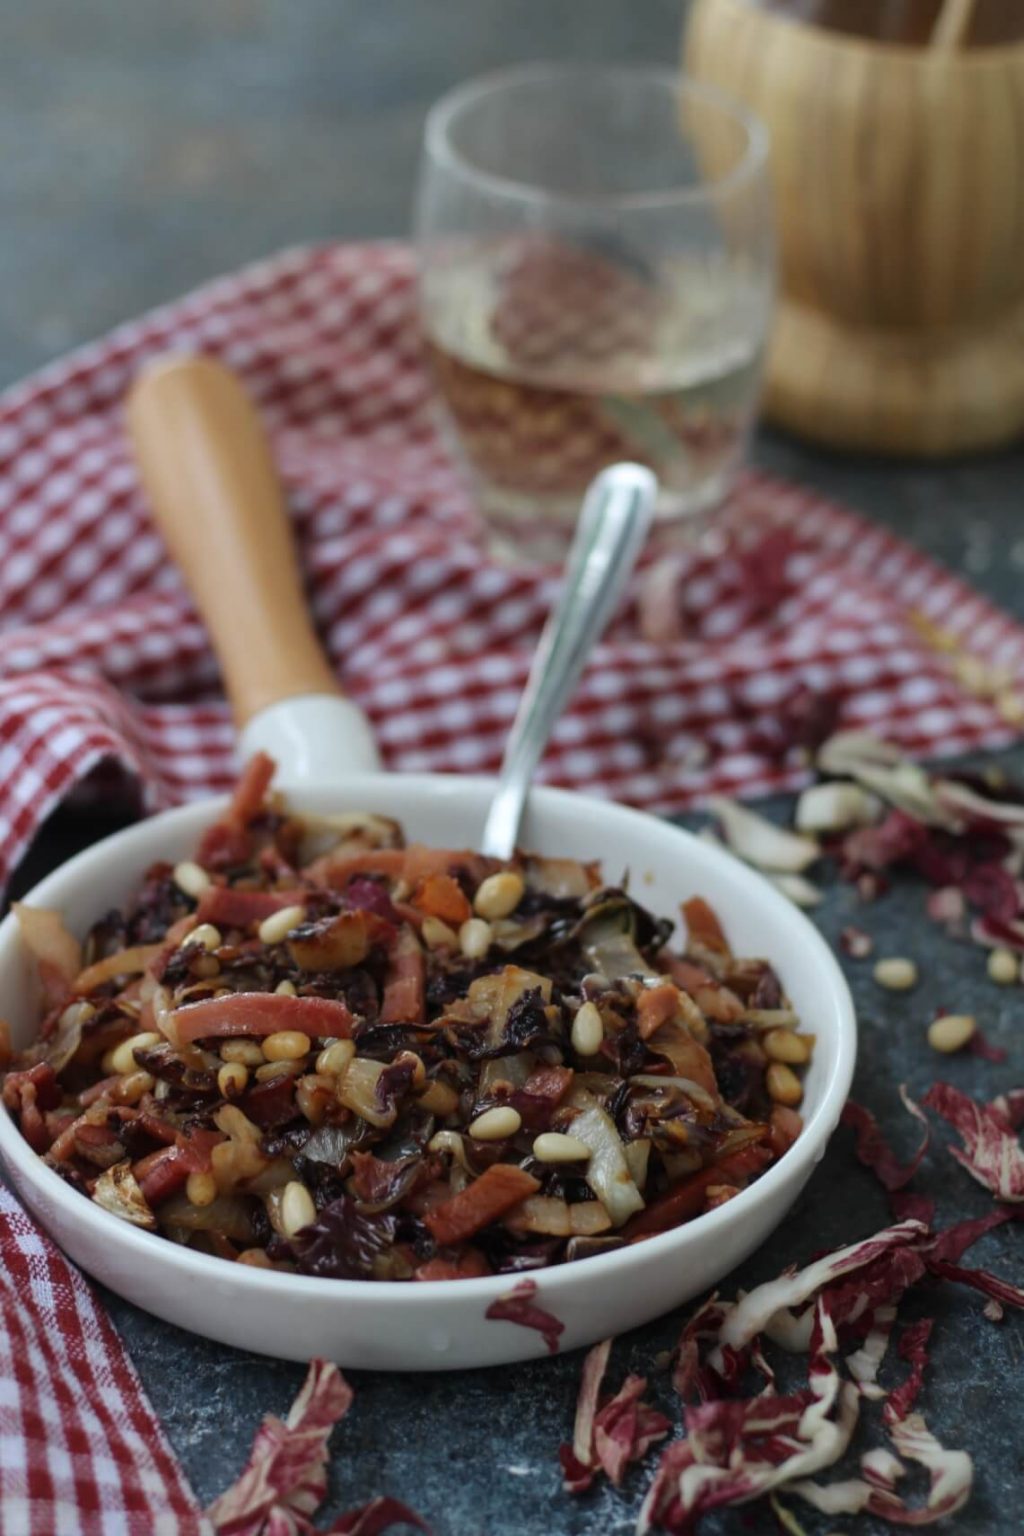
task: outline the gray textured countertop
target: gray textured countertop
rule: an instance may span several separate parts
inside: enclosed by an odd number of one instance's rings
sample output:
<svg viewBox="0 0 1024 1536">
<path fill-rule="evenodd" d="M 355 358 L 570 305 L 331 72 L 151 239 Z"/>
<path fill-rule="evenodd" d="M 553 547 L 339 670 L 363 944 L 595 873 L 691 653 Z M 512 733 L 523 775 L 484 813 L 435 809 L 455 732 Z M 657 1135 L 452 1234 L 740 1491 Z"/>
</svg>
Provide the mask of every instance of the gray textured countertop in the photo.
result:
<svg viewBox="0 0 1024 1536">
<path fill-rule="evenodd" d="M 136 7 L 127 0 L 37 0 L 0 17 L 0 124 L 5 150 L 0 190 L 0 381 L 10 380 L 59 351 L 215 272 L 299 239 L 400 233 L 404 229 L 421 113 L 449 82 L 492 65 L 539 56 L 673 58 L 681 8 L 670 0 L 424 0 L 180 0 L 172 7 Z M 631 1529 L 643 1480 L 632 1473 L 621 1496 L 604 1489 L 577 1502 L 560 1493 L 555 1447 L 570 1431 L 580 1356 L 493 1371 L 420 1377 L 354 1375 L 356 1405 L 335 1437 L 330 1508 L 336 1512 L 385 1490 L 420 1509 L 440 1536 L 595 1536 Z M 1024 1077 L 1023 994 L 988 982 L 980 950 L 937 942 L 916 890 L 899 889 L 863 910 L 849 887 L 834 886 L 815 918 L 830 938 L 851 919 L 878 934 L 888 952 L 917 956 L 924 980 L 913 994 L 882 994 L 865 963 L 846 962 L 861 1018 L 861 1049 L 855 1090 L 907 1149 L 912 1138 L 896 1094 L 899 1081 L 922 1091 L 938 1072 L 922 1031 L 935 1008 L 974 1012 L 1011 1057 L 1001 1068 L 967 1056 L 939 1064 L 952 1082 L 987 1097 Z M 814 452 L 766 432 L 756 446 L 760 463 L 835 495 L 935 554 L 1022 617 L 1024 450 L 941 468 L 850 460 Z M 939 1320 L 923 1408 L 942 1441 L 971 1448 L 979 1461 L 975 1496 L 954 1526 L 960 1536 L 1010 1531 L 1024 1490 L 1019 1405 L 1024 1319 L 986 1323 L 975 1294 L 948 1287 L 927 1300 Z M 213 1497 L 240 1466 L 261 1414 L 287 1409 L 303 1371 L 192 1338 L 109 1296 L 111 1310 L 200 1497 Z M 726 1286 L 748 1286 L 819 1249 L 875 1229 L 887 1220 L 882 1193 L 853 1157 L 847 1132 L 840 1132 L 794 1211 L 774 1237 Z M 940 1218 L 986 1210 L 989 1199 L 938 1150 L 920 1182 L 938 1198 Z M 22 886 L 105 828 L 58 817 L 41 836 L 18 881 Z M 679 1332 L 674 1316 L 620 1340 L 614 1368 L 643 1369 Z M 1020 1232 L 1004 1228 L 983 1239 L 974 1259 L 1021 1283 Z M 773 1521 L 759 1510 L 708 1519 L 701 1530 L 724 1534 L 771 1529 Z M 809 1532 L 889 1530 L 869 1520 L 823 1520 L 798 1510 Z M 654 1396 L 669 1400 L 665 1383 L 655 1379 Z"/>
</svg>

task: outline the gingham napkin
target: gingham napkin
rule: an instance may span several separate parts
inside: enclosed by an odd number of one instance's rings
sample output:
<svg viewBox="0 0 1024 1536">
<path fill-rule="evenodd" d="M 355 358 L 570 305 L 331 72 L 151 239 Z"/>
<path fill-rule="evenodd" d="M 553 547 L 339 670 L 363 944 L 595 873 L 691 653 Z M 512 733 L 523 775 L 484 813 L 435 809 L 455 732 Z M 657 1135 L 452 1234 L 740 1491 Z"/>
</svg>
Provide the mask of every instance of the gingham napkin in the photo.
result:
<svg viewBox="0 0 1024 1536">
<path fill-rule="evenodd" d="M 0 1185 L 0 1530 L 7 1536 L 211 1536 L 212 1531 L 164 1435 L 133 1366 L 116 1333 L 85 1281 Z"/>
<path fill-rule="evenodd" d="M 139 781 L 149 809 L 227 786 L 233 771 L 233 735 L 205 634 L 148 519 L 122 429 L 122 397 L 141 361 L 167 349 L 216 352 L 240 372 L 263 410 L 290 500 L 316 621 L 348 689 L 371 716 L 389 769 L 461 771 L 494 769 L 557 578 L 550 569 L 497 566 L 475 544 L 472 500 L 439 435 L 415 322 L 412 257 L 406 246 L 376 244 L 297 250 L 230 276 L 89 346 L 0 396 L 0 884 L 5 880 L 46 814 L 99 764 L 112 762 Z M 744 480 L 722 525 L 718 547 L 672 558 L 639 580 L 637 598 L 597 652 L 544 760 L 543 777 L 662 811 L 679 810 L 712 790 L 749 794 L 796 784 L 803 774 L 809 724 L 824 714 L 879 727 L 919 754 L 1005 744 L 1020 710 L 1005 689 L 1024 674 L 1024 631 L 956 579 L 891 535 L 802 490 L 754 475 Z M 966 647 L 974 672 L 950 665 L 949 647 Z"/>
</svg>

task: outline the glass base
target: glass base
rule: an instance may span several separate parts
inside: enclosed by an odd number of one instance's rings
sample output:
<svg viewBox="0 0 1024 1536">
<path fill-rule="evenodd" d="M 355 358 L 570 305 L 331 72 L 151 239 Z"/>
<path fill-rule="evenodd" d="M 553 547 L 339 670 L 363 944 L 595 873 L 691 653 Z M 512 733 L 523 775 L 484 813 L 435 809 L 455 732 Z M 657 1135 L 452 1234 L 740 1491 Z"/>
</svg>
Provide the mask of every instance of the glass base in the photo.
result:
<svg viewBox="0 0 1024 1536">
<path fill-rule="evenodd" d="M 478 489 L 478 503 L 486 549 L 505 565 L 529 562 L 556 564 L 563 561 L 571 542 L 586 486 L 575 493 L 528 498 L 492 485 Z M 662 487 L 658 496 L 650 544 L 659 549 L 669 549 L 693 542 L 705 529 L 726 498 L 735 477 L 735 468 L 730 465 L 684 492 Z"/>
</svg>

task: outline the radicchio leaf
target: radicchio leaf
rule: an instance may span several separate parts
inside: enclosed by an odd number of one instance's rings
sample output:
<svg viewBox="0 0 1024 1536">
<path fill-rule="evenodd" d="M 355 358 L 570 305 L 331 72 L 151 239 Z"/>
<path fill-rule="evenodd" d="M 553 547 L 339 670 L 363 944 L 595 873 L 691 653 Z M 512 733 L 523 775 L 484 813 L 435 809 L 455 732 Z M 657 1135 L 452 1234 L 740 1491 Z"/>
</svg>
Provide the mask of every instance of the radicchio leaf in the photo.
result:
<svg viewBox="0 0 1024 1536">
<path fill-rule="evenodd" d="M 399 1500 L 385 1496 L 379 1496 L 368 1503 L 339 1517 L 324 1531 L 324 1536 L 376 1536 L 396 1525 L 412 1526 L 429 1533 L 429 1527 L 417 1513 Z"/>
<path fill-rule="evenodd" d="M 934 1318 L 923 1318 L 909 1325 L 903 1330 L 898 1347 L 899 1358 L 910 1362 L 911 1370 L 906 1380 L 891 1392 L 883 1409 L 883 1419 L 887 1425 L 893 1425 L 906 1418 L 913 1407 L 920 1392 L 929 1358 L 928 1344 L 934 1325 Z"/>
<path fill-rule="evenodd" d="M 230 1532 L 230 1536 L 261 1536 L 275 1511 L 284 1530 L 289 1516 L 312 1516 L 326 1493 L 327 1440 L 335 1424 L 347 1413 L 354 1395 L 335 1365 L 322 1360 L 313 1360 L 307 1378 L 285 1421 L 268 1414 L 257 1433 L 246 1465 L 237 1481 L 211 1505 L 206 1513 L 216 1532 Z M 293 1517 L 290 1528 L 298 1529 Z"/>
<path fill-rule="evenodd" d="M 991 1101 L 989 1107 L 1003 1117 L 1013 1130 L 1018 1130 L 1024 1123 L 1024 1088 L 1010 1090 Z"/>
<path fill-rule="evenodd" d="M 753 1399 L 712 1401 L 684 1410 L 685 1439 L 668 1446 L 637 1523 L 641 1536 L 659 1522 L 674 1532 L 689 1532 L 702 1513 L 720 1506 L 742 1504 L 835 1463 L 845 1452 L 858 1418 L 858 1395 L 852 1384 L 841 1382 L 833 1357 L 837 1346 L 836 1331 L 825 1307 L 819 1302 L 814 1315 L 808 1388 L 788 1396 L 764 1395 Z"/>
<path fill-rule="evenodd" d="M 362 1210 L 348 1195 L 344 1194 L 322 1209 L 315 1220 L 291 1241 L 302 1273 L 337 1279 L 370 1279 L 374 1273 L 375 1263 L 394 1243 L 397 1225 L 396 1218 L 386 1213 L 373 1214 Z"/>
<path fill-rule="evenodd" d="M 840 1120 L 854 1129 L 856 1137 L 855 1151 L 859 1160 L 874 1173 L 885 1189 L 891 1192 L 902 1189 L 915 1174 L 928 1148 L 930 1133 L 927 1121 L 921 1110 L 908 1095 L 905 1086 L 901 1085 L 899 1091 L 904 1106 L 923 1126 L 923 1136 L 909 1163 L 901 1164 L 888 1144 L 873 1113 L 853 1100 L 847 1101 Z"/>
<path fill-rule="evenodd" d="M 515 1286 L 512 1291 L 497 1299 L 488 1306 L 485 1313 L 486 1319 L 507 1321 L 540 1332 L 550 1355 L 559 1351 L 559 1339 L 566 1325 L 535 1302 L 538 1290 L 537 1282 L 527 1278 Z"/>
<path fill-rule="evenodd" d="M 720 1344 L 737 1349 L 745 1347 L 758 1334 L 770 1329 L 779 1320 L 779 1314 L 791 1313 L 826 1285 L 833 1284 L 845 1276 L 869 1265 L 892 1250 L 916 1243 L 928 1230 L 918 1221 L 906 1221 L 885 1229 L 871 1237 L 826 1255 L 799 1271 L 781 1276 L 754 1289 L 730 1310 L 720 1330 Z M 721 1356 L 720 1349 L 711 1355 L 711 1362 L 717 1369 Z"/>
<path fill-rule="evenodd" d="M 563 1445 L 560 1450 L 566 1491 L 577 1493 L 588 1490 L 599 1471 L 603 1471 L 615 1487 L 620 1486 L 629 1464 L 642 1459 L 652 1445 L 669 1433 L 670 1423 L 666 1417 L 642 1401 L 647 1379 L 636 1375 L 628 1376 L 619 1391 L 598 1408 L 599 1398 L 612 1340 L 607 1340 L 592 1348 L 584 1362 L 572 1446 Z"/>
<path fill-rule="evenodd" d="M 970 1269 L 939 1259 L 930 1261 L 929 1268 L 933 1274 L 974 1288 L 1005 1306 L 1024 1309 L 1024 1291 L 984 1269 Z"/>
<path fill-rule="evenodd" d="M 960 1090 L 948 1084 L 937 1083 L 928 1091 L 922 1102 L 937 1113 L 951 1125 L 964 1143 L 963 1149 L 950 1147 L 950 1154 L 980 1183 L 1003 1201 L 1015 1202 L 1024 1201 L 1024 1153 L 1010 1124 L 998 1110 L 977 1103 Z"/>
<path fill-rule="evenodd" d="M 1005 1048 L 996 1045 L 989 1041 L 982 1030 L 976 1026 L 967 1043 L 967 1049 L 970 1054 L 994 1064 L 1003 1064 L 1008 1058 L 1008 1052 Z"/>
<path fill-rule="evenodd" d="M 248 1461 L 239 1478 L 206 1511 L 214 1532 L 232 1536 L 315 1536 L 312 1518 L 327 1492 L 327 1443 L 334 1426 L 345 1416 L 353 1400 L 353 1392 L 335 1365 L 319 1359 L 311 1361 L 305 1382 L 284 1422 L 269 1414 L 257 1432 Z M 376 1536 L 400 1523 L 429 1533 L 429 1528 L 419 1515 L 395 1498 L 380 1497 L 335 1519 L 322 1536 Z"/>
<path fill-rule="evenodd" d="M 920 1415 L 913 1414 L 890 1429 L 894 1443 L 902 1455 L 923 1465 L 929 1472 L 931 1483 L 926 1506 L 914 1510 L 892 1491 L 895 1483 L 905 1470 L 901 1463 L 889 1454 L 867 1453 L 861 1460 L 862 1478 L 854 1478 L 824 1486 L 802 1481 L 790 1483 L 788 1490 L 828 1514 L 868 1512 L 900 1525 L 921 1526 L 933 1524 L 962 1508 L 970 1494 L 973 1478 L 973 1463 L 964 1451 L 947 1450 L 932 1436 Z"/>
</svg>

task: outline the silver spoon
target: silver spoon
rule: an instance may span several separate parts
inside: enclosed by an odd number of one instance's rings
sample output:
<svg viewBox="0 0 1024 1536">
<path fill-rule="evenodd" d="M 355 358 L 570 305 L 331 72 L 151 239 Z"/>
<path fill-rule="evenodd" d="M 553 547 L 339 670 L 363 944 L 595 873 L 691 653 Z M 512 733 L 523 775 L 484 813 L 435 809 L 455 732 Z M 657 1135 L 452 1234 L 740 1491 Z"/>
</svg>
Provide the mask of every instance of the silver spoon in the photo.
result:
<svg viewBox="0 0 1024 1536">
<path fill-rule="evenodd" d="M 483 854 L 506 861 L 514 852 L 530 783 L 552 730 L 576 684 L 592 648 L 602 634 L 631 575 L 649 529 L 657 492 L 657 480 L 647 468 L 633 463 L 619 463 L 599 473 L 586 492 L 568 559 L 562 593 L 544 628 L 506 746 L 497 789 L 484 826 L 481 845 Z"/>
</svg>

